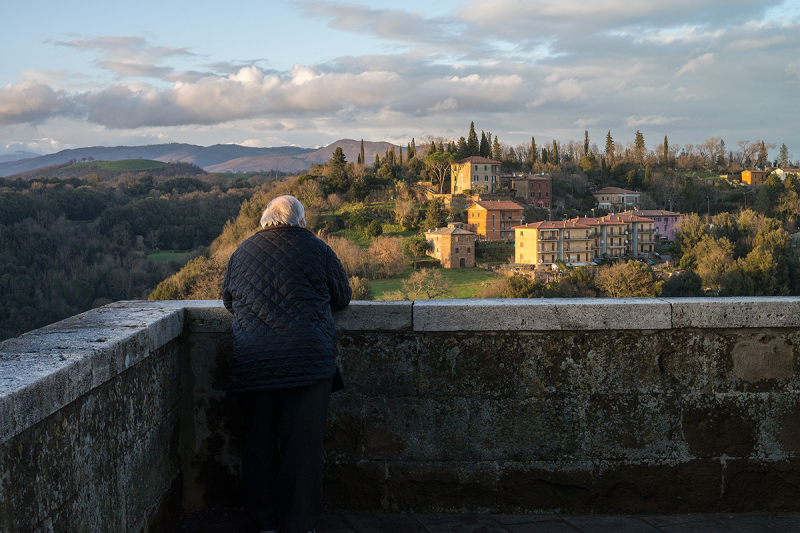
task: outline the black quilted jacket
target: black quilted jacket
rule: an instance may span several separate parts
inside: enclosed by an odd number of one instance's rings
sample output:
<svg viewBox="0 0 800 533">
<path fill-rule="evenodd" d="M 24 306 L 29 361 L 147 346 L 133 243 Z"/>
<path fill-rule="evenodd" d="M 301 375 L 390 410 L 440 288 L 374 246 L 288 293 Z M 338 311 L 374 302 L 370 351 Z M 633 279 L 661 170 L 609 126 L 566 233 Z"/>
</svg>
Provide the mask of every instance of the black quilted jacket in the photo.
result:
<svg viewBox="0 0 800 533">
<path fill-rule="evenodd" d="M 231 392 L 248 392 L 310 385 L 337 372 L 334 357 L 335 333 L 332 311 L 343 309 L 349 304 L 351 292 L 347 276 L 337 256 L 327 245 L 304 228 L 288 226 L 273 226 L 260 231 L 242 243 L 232 256 L 226 270 L 223 287 L 223 303 L 233 315 L 234 350 Z"/>
</svg>

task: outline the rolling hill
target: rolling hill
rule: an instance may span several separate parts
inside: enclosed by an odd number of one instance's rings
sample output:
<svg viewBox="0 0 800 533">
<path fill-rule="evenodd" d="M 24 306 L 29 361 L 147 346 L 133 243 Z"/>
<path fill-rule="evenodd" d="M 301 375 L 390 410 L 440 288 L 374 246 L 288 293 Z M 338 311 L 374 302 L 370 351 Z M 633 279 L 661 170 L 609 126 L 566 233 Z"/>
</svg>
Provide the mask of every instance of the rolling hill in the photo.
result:
<svg viewBox="0 0 800 533">
<path fill-rule="evenodd" d="M 20 174 L 27 178 L 37 175 L 36 169 L 46 172 L 43 168 L 66 164 L 72 160 L 79 161 L 91 157 L 97 160 L 108 161 L 135 160 L 141 159 L 165 162 L 187 162 L 195 164 L 210 172 L 263 172 L 275 170 L 285 172 L 304 172 L 314 163 L 321 163 L 330 159 L 336 147 L 341 147 L 348 161 L 356 161 L 360 148 L 360 141 L 344 139 L 318 149 L 291 147 L 254 148 L 231 144 L 215 145 L 207 147 L 176 143 L 154 145 L 105 147 L 99 146 L 65 150 L 57 153 L 0 163 L 0 178 Z M 389 147 L 399 148 L 387 142 L 365 142 L 365 158 L 368 163 L 373 161 L 376 153 L 383 155 Z"/>
</svg>

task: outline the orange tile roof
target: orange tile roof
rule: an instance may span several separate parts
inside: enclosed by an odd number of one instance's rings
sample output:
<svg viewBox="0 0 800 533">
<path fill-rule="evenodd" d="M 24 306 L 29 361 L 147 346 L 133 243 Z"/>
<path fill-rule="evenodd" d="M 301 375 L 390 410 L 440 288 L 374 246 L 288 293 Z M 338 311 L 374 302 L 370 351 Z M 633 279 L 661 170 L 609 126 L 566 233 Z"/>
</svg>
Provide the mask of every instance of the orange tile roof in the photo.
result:
<svg viewBox="0 0 800 533">
<path fill-rule="evenodd" d="M 501 162 L 479 156 L 471 156 L 454 162 L 457 164 L 470 163 L 490 164 L 499 165 L 503 164 Z"/>
<path fill-rule="evenodd" d="M 488 200 L 486 201 L 478 201 L 473 203 L 468 209 L 472 209 L 476 205 L 481 207 L 487 210 L 520 210 L 524 209 L 524 207 L 514 202 L 501 200 L 497 201 L 492 201 Z"/>
<path fill-rule="evenodd" d="M 570 229 L 574 228 L 583 229 L 591 229 L 592 226 L 581 223 L 578 223 L 573 220 L 569 221 L 544 221 L 517 226 L 513 229 L 519 229 L 526 228 L 542 230 L 553 229 Z"/>
</svg>

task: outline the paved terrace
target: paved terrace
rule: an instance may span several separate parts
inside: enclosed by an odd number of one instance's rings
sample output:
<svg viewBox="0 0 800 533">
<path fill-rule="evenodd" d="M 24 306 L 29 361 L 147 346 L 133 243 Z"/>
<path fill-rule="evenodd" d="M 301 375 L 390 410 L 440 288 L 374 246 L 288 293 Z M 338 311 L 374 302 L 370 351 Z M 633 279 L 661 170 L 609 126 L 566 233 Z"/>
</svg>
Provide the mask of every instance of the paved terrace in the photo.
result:
<svg viewBox="0 0 800 533">
<path fill-rule="evenodd" d="M 339 359 L 348 387 L 332 397 L 326 441 L 326 531 L 794 531 L 800 501 L 800 298 L 465 301 L 357 302 L 337 316 Z M 119 302 L 0 343 L 0 532 L 68 531 L 209 531 L 236 531 L 242 515 L 217 509 L 237 509 L 242 424 L 236 402 L 225 393 L 230 374 L 230 317 L 217 301 L 198 302 Z"/>
</svg>

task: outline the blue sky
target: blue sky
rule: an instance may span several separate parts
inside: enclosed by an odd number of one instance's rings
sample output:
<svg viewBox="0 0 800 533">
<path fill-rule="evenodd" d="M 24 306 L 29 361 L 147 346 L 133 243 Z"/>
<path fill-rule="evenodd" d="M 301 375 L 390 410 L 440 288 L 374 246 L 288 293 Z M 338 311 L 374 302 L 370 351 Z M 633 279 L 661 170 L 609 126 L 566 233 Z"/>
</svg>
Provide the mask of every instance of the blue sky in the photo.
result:
<svg viewBox="0 0 800 533">
<path fill-rule="evenodd" d="M 457 137 L 465 134 L 471 121 L 511 145 L 536 141 L 582 139 L 584 128 L 601 145 L 607 131 L 625 144 L 640 130 L 651 148 L 668 134 L 670 143 L 697 143 L 719 136 L 733 149 L 739 140 L 786 143 L 794 158 L 800 158 L 800 0 L 674 0 L 670 2 L 623 0 L 520 0 L 368 2 L 301 1 L 179 2 L 145 0 L 135 3 L 87 1 L 72 3 L 31 0 L 0 4 L 0 18 L 8 23 L 0 34 L 0 154 L 21 150 L 45 153 L 78 146 L 183 142 L 199 144 L 236 143 L 257 146 L 296 145 L 314 147 L 344 138 L 405 142 L 430 136 Z"/>
</svg>

